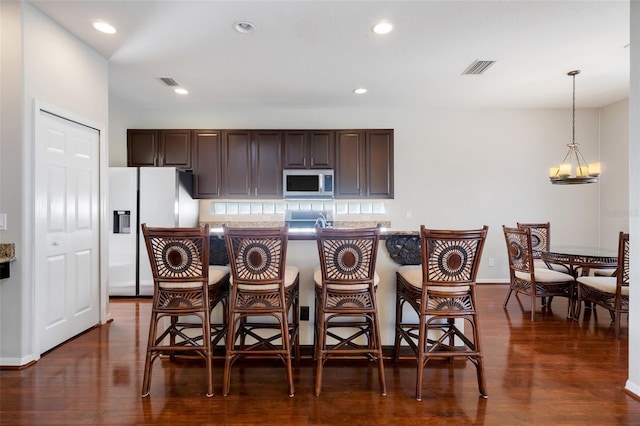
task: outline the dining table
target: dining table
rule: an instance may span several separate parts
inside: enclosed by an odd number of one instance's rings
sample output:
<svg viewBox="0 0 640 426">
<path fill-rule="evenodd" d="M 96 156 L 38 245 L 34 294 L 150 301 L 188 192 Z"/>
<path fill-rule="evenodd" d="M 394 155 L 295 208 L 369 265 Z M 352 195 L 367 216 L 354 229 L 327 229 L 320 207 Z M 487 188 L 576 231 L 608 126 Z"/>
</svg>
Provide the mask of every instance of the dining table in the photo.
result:
<svg viewBox="0 0 640 426">
<path fill-rule="evenodd" d="M 546 250 L 540 250 L 540 256 L 550 269 L 555 265 L 561 265 L 568 269 L 566 271 L 576 279 L 580 276 L 599 274 L 606 275 L 612 275 L 615 271 L 618 265 L 617 258 L 618 250 L 604 247 L 573 245 L 553 245 Z M 575 286 L 569 302 L 569 310 L 571 318 L 576 319 L 577 303 L 577 287 Z"/>
</svg>

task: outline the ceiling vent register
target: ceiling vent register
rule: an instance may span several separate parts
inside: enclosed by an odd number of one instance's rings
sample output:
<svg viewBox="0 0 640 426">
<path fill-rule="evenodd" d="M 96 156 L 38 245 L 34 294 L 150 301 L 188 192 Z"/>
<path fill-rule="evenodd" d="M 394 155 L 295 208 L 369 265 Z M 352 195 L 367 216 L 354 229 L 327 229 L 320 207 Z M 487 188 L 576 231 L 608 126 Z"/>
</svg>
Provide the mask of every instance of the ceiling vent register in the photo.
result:
<svg viewBox="0 0 640 426">
<path fill-rule="evenodd" d="M 485 60 L 477 60 L 470 64 L 467 68 L 461 75 L 479 75 L 484 73 L 487 69 L 493 65 L 497 61 Z"/>
<path fill-rule="evenodd" d="M 175 87 L 173 86 L 178 86 L 178 84 L 174 79 L 166 77 L 164 77 L 158 78 L 168 86 Z"/>
</svg>

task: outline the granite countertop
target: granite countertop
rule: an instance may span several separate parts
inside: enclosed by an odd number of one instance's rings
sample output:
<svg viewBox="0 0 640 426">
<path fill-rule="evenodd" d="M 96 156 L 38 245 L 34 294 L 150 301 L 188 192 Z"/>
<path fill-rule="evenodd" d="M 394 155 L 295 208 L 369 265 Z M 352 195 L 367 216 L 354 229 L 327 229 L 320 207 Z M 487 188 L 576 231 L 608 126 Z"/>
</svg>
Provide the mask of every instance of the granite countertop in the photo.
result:
<svg viewBox="0 0 640 426">
<path fill-rule="evenodd" d="M 16 259 L 15 254 L 15 244 L 13 243 L 0 243 L 0 263 L 3 263 L 13 261 Z"/>
<path fill-rule="evenodd" d="M 200 226 L 207 224 L 213 229 L 222 228 L 223 224 L 236 227 L 275 227 L 282 226 L 286 223 L 283 221 L 201 221 Z M 389 228 L 392 222 L 388 221 L 345 221 L 333 220 L 333 228 L 348 228 L 371 227 L 375 227 L 379 222 L 382 228 Z"/>
<path fill-rule="evenodd" d="M 401 236 L 410 237 L 419 237 L 419 230 L 413 230 L 409 231 L 401 230 L 390 230 L 391 221 L 334 221 L 333 228 L 375 227 L 379 222 L 383 229 L 381 233 L 381 239 L 387 239 L 391 237 Z M 221 235 L 223 224 L 239 227 L 269 227 L 284 226 L 284 221 L 231 221 L 227 222 L 221 221 L 201 221 L 200 226 L 207 224 L 210 226 L 212 235 Z M 315 239 L 315 232 L 313 228 L 290 228 L 289 233 L 289 239 L 294 240 L 310 240 Z"/>
</svg>

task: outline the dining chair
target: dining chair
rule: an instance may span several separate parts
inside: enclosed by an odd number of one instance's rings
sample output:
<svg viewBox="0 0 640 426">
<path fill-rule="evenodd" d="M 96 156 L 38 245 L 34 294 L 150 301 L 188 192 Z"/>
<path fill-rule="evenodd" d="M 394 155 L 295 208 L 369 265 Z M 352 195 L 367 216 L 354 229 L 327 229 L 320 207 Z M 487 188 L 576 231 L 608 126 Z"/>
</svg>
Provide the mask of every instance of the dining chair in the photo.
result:
<svg viewBox="0 0 640 426">
<path fill-rule="evenodd" d="M 542 259 L 542 252 L 550 250 L 550 243 L 551 235 L 550 222 L 538 223 L 523 223 L 517 222 L 517 228 L 529 228 L 531 231 L 531 237 L 535 268 L 546 268 L 570 274 L 570 268 L 566 265 L 562 263 L 546 262 Z M 553 299 L 553 295 L 548 298 L 544 297 L 541 298 L 542 306 L 550 306 Z"/>
<path fill-rule="evenodd" d="M 513 291 L 530 296 L 531 308 L 531 322 L 535 319 L 536 298 L 560 296 L 568 298 L 567 317 L 571 317 L 573 310 L 575 280 L 572 275 L 544 267 L 535 267 L 532 243 L 531 229 L 527 227 L 513 228 L 502 226 L 508 254 L 510 279 L 509 290 L 503 304 L 505 308 Z"/>
<path fill-rule="evenodd" d="M 363 357 L 371 361 L 377 362 L 380 391 L 382 395 L 386 395 L 386 387 L 380 331 L 380 323 L 376 300 L 376 291 L 379 281 L 379 276 L 375 271 L 380 230 L 380 225 L 374 228 L 356 228 L 350 229 L 316 228 L 316 236 L 320 265 L 314 269 L 315 295 L 315 348 L 314 356 L 316 364 L 315 395 L 319 396 L 322 388 L 324 364 L 331 358 L 348 357 Z"/>
<path fill-rule="evenodd" d="M 299 268 L 286 264 L 288 236 L 288 226 L 264 228 L 227 227 L 223 227 L 231 268 L 231 289 L 223 384 L 223 395 L 229 395 L 231 379 L 231 367 L 239 358 L 256 357 L 279 358 L 285 363 L 289 396 L 294 397 L 294 388 L 292 368 L 292 355 L 299 359 Z M 267 318 L 274 320 L 269 322 Z"/>
<path fill-rule="evenodd" d="M 186 355 L 198 355 L 204 359 L 206 366 L 207 396 L 213 396 L 212 358 L 216 343 L 224 338 L 227 330 L 226 321 L 217 325 L 211 322 L 211 312 L 220 304 L 225 311 L 228 297 L 229 266 L 209 265 L 210 250 L 208 225 L 201 228 L 166 228 L 148 227 L 144 223 L 141 226 L 148 254 L 154 281 L 154 289 L 142 389 L 142 397 L 149 396 L 153 362 L 162 355 L 168 354 L 173 361 L 177 354 Z"/>
<path fill-rule="evenodd" d="M 619 232 L 618 255 L 618 266 L 614 276 L 582 276 L 577 279 L 578 295 L 578 305 L 576 309 L 576 319 L 579 318 L 581 302 L 591 302 L 593 310 L 596 304 L 603 307 L 609 311 L 614 325 L 616 339 L 619 339 L 620 329 L 621 313 L 629 313 L 629 233 Z"/>
<path fill-rule="evenodd" d="M 422 261 L 421 265 L 407 265 L 399 267 L 396 273 L 396 316 L 394 358 L 399 360 L 402 340 L 406 342 L 417 360 L 416 389 L 416 399 L 421 402 L 424 370 L 429 360 L 443 358 L 452 361 L 456 356 L 470 360 L 476 368 L 479 393 L 484 399 L 488 396 L 485 376 L 476 293 L 476 277 L 484 244 L 489 226 L 474 230 L 433 230 L 421 225 L 420 230 Z M 418 322 L 404 320 L 404 309 L 405 305 L 418 316 Z"/>
<path fill-rule="evenodd" d="M 540 223 L 523 223 L 517 222 L 517 228 L 529 228 L 531 231 L 531 237 L 534 260 L 534 267 L 541 268 L 550 268 L 562 272 L 569 273 L 569 268 L 565 265 L 557 263 L 547 263 L 542 260 L 542 251 L 548 251 L 550 248 L 551 235 L 550 222 Z"/>
</svg>

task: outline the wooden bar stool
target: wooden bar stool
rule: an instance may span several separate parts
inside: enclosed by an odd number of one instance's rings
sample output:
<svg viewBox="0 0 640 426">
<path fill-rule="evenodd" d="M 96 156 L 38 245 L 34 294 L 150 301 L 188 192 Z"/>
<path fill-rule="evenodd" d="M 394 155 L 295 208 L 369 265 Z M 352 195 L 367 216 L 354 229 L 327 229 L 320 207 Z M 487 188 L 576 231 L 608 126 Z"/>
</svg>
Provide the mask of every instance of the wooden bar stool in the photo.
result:
<svg viewBox="0 0 640 426">
<path fill-rule="evenodd" d="M 215 343 L 222 339 L 226 333 L 226 324 L 211 324 L 211 311 L 218 305 L 227 306 L 229 268 L 225 266 L 209 266 L 209 225 L 202 228 L 152 228 L 142 224 L 142 231 L 144 236 L 154 281 L 154 291 L 142 390 L 142 396 L 148 396 L 150 391 L 151 372 L 153 363 L 160 355 L 169 354 L 172 360 L 177 354 L 189 355 L 196 354 L 204 359 L 206 364 L 207 396 L 213 396 L 212 360 Z"/>
<path fill-rule="evenodd" d="M 380 228 L 345 229 L 316 228 L 320 265 L 314 273 L 316 304 L 315 356 L 316 362 L 316 374 L 315 395 L 319 396 L 321 390 L 324 364 L 329 359 L 335 357 L 362 357 L 377 362 L 381 395 L 386 395 L 386 389 L 378 313 L 375 294 L 379 278 L 375 271 Z M 360 339 L 367 340 L 363 344 Z"/>
<path fill-rule="evenodd" d="M 294 389 L 292 367 L 292 352 L 299 358 L 299 271 L 296 266 L 286 266 L 286 257 L 288 237 L 288 226 L 273 228 L 241 228 L 224 226 L 224 232 L 231 268 L 231 294 L 229 304 L 228 330 L 226 346 L 223 393 L 226 397 L 230 391 L 231 367 L 241 357 L 273 357 L 281 359 L 285 365 L 290 397 L 294 395 Z M 264 321 L 269 318 L 275 319 L 276 323 Z"/>
<path fill-rule="evenodd" d="M 401 341 L 405 340 L 414 353 L 417 360 L 416 399 L 421 401 L 424 368 L 429 360 L 436 358 L 452 359 L 456 357 L 469 359 L 476 367 L 479 391 L 482 397 L 487 398 L 487 393 L 476 298 L 475 280 L 488 229 L 487 225 L 477 230 L 431 230 L 422 225 L 420 229 L 422 260 L 422 264 L 402 266 L 397 270 L 395 360 L 400 358 Z M 403 310 L 405 305 L 411 308 L 418 316 L 418 323 L 403 320 Z M 464 321 L 462 327 L 455 321 Z"/>
</svg>

